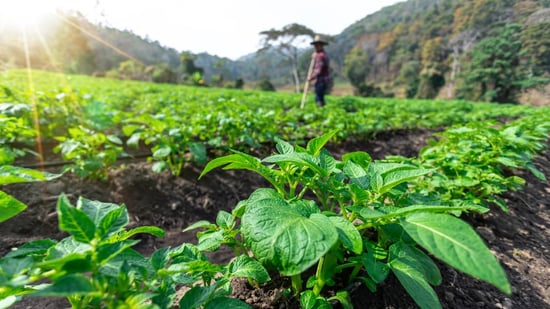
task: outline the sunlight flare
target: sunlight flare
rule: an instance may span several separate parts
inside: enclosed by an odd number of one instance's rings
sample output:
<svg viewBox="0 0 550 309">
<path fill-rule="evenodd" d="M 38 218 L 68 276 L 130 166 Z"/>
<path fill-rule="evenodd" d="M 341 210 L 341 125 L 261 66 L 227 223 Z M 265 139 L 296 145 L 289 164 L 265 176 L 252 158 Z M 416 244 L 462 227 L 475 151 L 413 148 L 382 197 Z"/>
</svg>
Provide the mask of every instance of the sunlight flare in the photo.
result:
<svg viewBox="0 0 550 309">
<path fill-rule="evenodd" d="M 10 1 L 9 5 L 2 6 L 0 13 L 0 28 L 18 28 L 20 29 L 35 25 L 50 15 L 55 11 L 55 7 L 48 1 L 26 0 L 19 0 L 15 1 Z"/>
</svg>

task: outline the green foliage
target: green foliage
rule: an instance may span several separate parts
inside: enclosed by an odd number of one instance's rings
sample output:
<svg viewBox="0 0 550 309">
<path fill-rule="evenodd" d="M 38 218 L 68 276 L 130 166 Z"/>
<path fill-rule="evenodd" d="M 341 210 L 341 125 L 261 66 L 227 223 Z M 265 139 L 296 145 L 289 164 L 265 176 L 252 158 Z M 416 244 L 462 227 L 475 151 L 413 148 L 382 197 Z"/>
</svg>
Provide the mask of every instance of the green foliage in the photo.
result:
<svg viewBox="0 0 550 309">
<path fill-rule="evenodd" d="M 168 169 L 177 175 L 186 162 L 205 163 L 207 147 L 210 153 L 226 152 L 228 148 L 247 150 L 273 141 L 274 136 L 300 143 L 325 131 L 339 129 L 338 139 L 369 136 L 385 130 L 416 128 L 434 128 L 477 120 L 520 116 L 534 111 L 533 107 L 473 103 L 462 101 L 434 101 L 339 97 L 329 98 L 329 109 L 310 108 L 298 109 L 296 94 L 222 89 L 213 89 L 73 76 L 69 80 L 61 75 L 35 71 L 33 75 L 35 91 L 26 91 L 27 71 L 10 71 L 2 76 L 2 81 L 18 98 L 16 102 L 35 102 L 40 116 L 37 124 L 28 104 L 18 103 L 6 105 L 6 111 L 16 113 L 6 119 L 5 147 L 22 154 L 24 150 L 20 145 L 35 141 L 31 138 L 39 131 L 41 142 L 51 142 L 57 138 L 66 145 L 67 160 L 75 160 L 70 168 L 82 175 L 94 177 L 104 175 L 116 156 L 124 156 L 132 146 L 144 151 L 151 150 L 156 170 Z M 30 130 L 34 123 L 40 131 Z M 57 88 L 60 82 L 66 83 L 63 88 Z M 377 89 L 369 89 L 368 93 L 375 94 Z M 25 131 L 33 135 L 27 137 Z"/>
<path fill-rule="evenodd" d="M 355 88 L 354 92 L 358 92 L 358 91 L 366 82 L 366 78 L 369 73 L 370 65 L 369 67 L 368 60 L 369 62 L 368 56 L 365 51 L 359 48 L 353 48 L 350 52 L 346 57 L 344 61 L 344 75 L 348 78 L 352 85 Z"/>
<path fill-rule="evenodd" d="M 263 91 L 276 91 L 276 89 L 274 85 L 266 78 L 262 78 L 255 86 L 255 89 Z"/>
<path fill-rule="evenodd" d="M 178 78 L 177 73 L 168 66 L 169 65 L 164 64 L 160 64 L 160 65 L 155 66 L 152 75 L 152 81 L 158 83 L 176 83 Z"/>
<path fill-rule="evenodd" d="M 183 244 L 174 248 L 160 248 L 148 259 L 131 248 L 140 241 L 131 239 L 136 234 L 144 233 L 159 237 L 164 237 L 164 231 L 158 227 L 142 226 L 127 230 L 126 225 L 130 222 L 126 207 L 79 198 L 76 206 L 72 206 L 65 195 L 58 200 L 59 229 L 71 235 L 59 241 L 45 239 L 32 241 L 10 252 L 0 260 L 0 303 L 8 306 L 27 296 L 66 297 L 74 308 L 170 308 L 175 305 L 177 288 L 186 285 L 189 289 L 179 301 L 180 308 L 250 308 L 245 303 L 228 297 L 231 291 L 230 280 L 237 277 L 253 278 L 262 283 L 270 278 L 258 262 L 244 256 L 233 259 L 227 266 L 213 264 L 192 244 Z"/>
<path fill-rule="evenodd" d="M 405 96 L 408 98 L 413 98 L 415 97 L 419 87 L 420 81 L 418 73 L 421 69 L 421 65 L 419 61 L 410 61 L 402 65 L 398 77 L 396 81 L 398 85 L 403 85 L 405 88 Z"/>
<path fill-rule="evenodd" d="M 203 77 L 204 69 L 195 65 L 196 56 L 195 56 L 189 52 L 183 52 L 180 56 L 180 65 L 179 69 L 180 73 L 180 77 L 179 79 L 182 83 L 186 84 L 203 85 L 204 83 Z"/>
<path fill-rule="evenodd" d="M 521 38 L 525 52 L 525 56 L 533 73 L 537 75 L 550 74 L 550 22 L 541 22 L 529 25 L 526 25 L 522 31 Z"/>
<path fill-rule="evenodd" d="M 532 157 L 546 147 L 544 143 L 550 130 L 549 118 L 542 113 L 520 119 L 505 125 L 495 123 L 477 122 L 451 128 L 440 134 L 438 142 L 432 141 L 430 145 L 422 150 L 419 156 L 419 164 L 427 168 L 437 168 L 438 172 L 428 179 L 424 185 L 426 190 L 439 192 L 440 198 L 451 204 L 463 204 L 468 202 L 486 206 L 490 204 L 496 204 L 507 212 L 507 207 L 505 202 L 497 196 L 505 191 L 518 189 L 525 183 L 522 178 L 512 175 L 507 175 L 506 170 L 523 168 L 530 171 L 541 180 L 545 180 L 544 175 L 535 167 Z"/>
<path fill-rule="evenodd" d="M 153 166 L 153 170 L 160 172 L 169 169 L 172 174 L 178 176 L 181 172 L 186 162 L 192 162 L 202 163 L 206 162 L 206 148 L 204 144 L 190 140 L 191 136 L 189 127 L 173 125 L 174 119 L 170 119 L 161 114 L 159 117 L 153 117 L 149 115 L 142 115 L 130 120 L 135 123 L 127 124 L 123 129 L 124 132 L 129 138 L 127 142 L 130 146 L 138 146 L 141 140 L 147 145 L 152 144 L 152 156 L 150 159 L 157 161 Z"/>
<path fill-rule="evenodd" d="M 470 65 L 464 71 L 464 81 L 462 86 L 459 90 L 459 95 L 463 98 L 474 100 L 483 100 L 502 103 L 507 102 L 516 102 L 519 94 L 521 90 L 532 87 L 545 81 L 546 80 L 533 80 L 527 74 L 527 68 L 520 62 L 523 56 L 522 45 L 519 35 L 521 26 L 517 24 L 508 24 L 503 27 L 498 29 L 492 36 L 485 39 L 480 42 L 475 46 L 470 55 L 471 59 Z"/>
<path fill-rule="evenodd" d="M 323 295 L 323 289 L 328 286 L 362 280 L 372 289 L 387 278 L 389 271 L 393 272 L 405 288 L 421 308 L 441 308 L 439 301 L 431 286 L 440 284 L 441 276 L 435 263 L 418 246 L 452 266 L 470 275 L 490 283 L 509 294 L 511 290 L 506 275 L 496 259 L 473 229 L 467 223 L 454 216 L 467 211 L 486 212 L 485 208 L 468 203 L 456 206 L 440 203 L 436 194 L 414 192 L 415 185 L 421 178 L 428 178 L 435 170 L 391 161 L 373 161 L 367 153 L 359 152 L 344 154 L 341 161 L 335 159 L 323 147 L 337 133 L 333 131 L 309 141 L 304 149 L 281 140 L 277 141 L 277 153 L 262 159 L 241 153 L 220 157 L 208 163 L 200 177 L 218 167 L 229 169 L 245 169 L 258 173 L 268 180 L 274 189 L 259 188 L 245 200 L 240 202 L 231 214 L 221 212 L 215 225 L 202 221 L 187 229 L 206 228 L 198 234 L 199 245 L 209 243 L 208 248 L 217 248 L 222 244 L 230 244 L 238 255 L 252 256 L 265 266 L 291 278 L 293 290 L 303 308 L 325 308 L 331 300 L 337 300 L 349 309 L 349 296 L 344 290 L 329 298 Z M 302 278 L 312 266 L 317 271 L 308 278 Z M 314 195 L 314 201 L 304 197 Z M 352 272 L 344 274 L 346 268 Z M 303 279 L 307 279 L 304 290 Z"/>
<path fill-rule="evenodd" d="M 61 143 L 53 149 L 56 152 L 60 152 L 65 160 L 71 161 L 71 163 L 65 166 L 65 170 L 69 170 L 84 178 L 106 180 L 108 175 L 109 170 L 121 155 L 124 155 L 121 139 L 115 135 L 110 135 L 80 126 L 68 129 L 69 136 L 61 136 L 57 138 Z"/>
</svg>

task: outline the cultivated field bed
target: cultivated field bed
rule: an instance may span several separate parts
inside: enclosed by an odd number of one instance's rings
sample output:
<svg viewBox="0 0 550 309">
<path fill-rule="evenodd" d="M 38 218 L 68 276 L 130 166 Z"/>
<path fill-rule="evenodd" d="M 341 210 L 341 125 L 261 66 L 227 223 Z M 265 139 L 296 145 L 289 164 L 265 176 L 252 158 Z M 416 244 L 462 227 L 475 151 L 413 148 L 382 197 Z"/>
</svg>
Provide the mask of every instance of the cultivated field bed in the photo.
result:
<svg viewBox="0 0 550 309">
<path fill-rule="evenodd" d="M 30 206 L 26 211 L 0 225 L 1 242 L 0 251 L 3 255 L 12 247 L 20 245 L 30 240 L 47 237 L 59 239 L 67 235 L 58 230 L 55 206 L 58 195 L 63 192 L 73 201 L 80 196 L 95 200 L 126 204 L 130 214 L 132 226 L 155 225 L 166 230 L 166 238 L 143 237 L 137 247 L 140 252 L 148 254 L 161 247 L 178 245 L 184 242 L 197 242 L 194 232 L 181 233 L 185 227 L 199 220 L 214 221 L 218 210 L 230 211 L 238 201 L 244 199 L 257 188 L 270 185 L 253 172 L 216 170 L 198 180 L 202 167 L 189 164 L 179 178 L 166 171 L 158 174 L 151 170 L 151 162 L 134 162 L 111 170 L 107 182 L 83 180 L 70 172 L 54 181 L 8 185 L 1 188 Z M 484 215 L 466 216 L 466 220 L 473 226 L 502 264 L 512 285 L 512 295 L 508 296 L 488 284 L 472 278 L 439 262 L 444 282 L 435 289 L 444 308 L 548 308 L 550 297 L 548 282 L 550 265 L 548 247 L 550 236 L 547 228 L 549 224 L 549 202 L 550 186 L 526 172 L 518 171 L 519 175 L 527 180 L 522 190 L 508 192 L 502 195 L 511 210 L 508 214 L 496 209 Z M 432 138 L 432 130 L 413 130 L 382 133 L 374 139 L 326 146 L 335 155 L 357 150 L 366 151 L 375 159 L 381 159 L 388 155 L 400 155 L 411 156 L 425 146 L 427 139 Z M 352 299 L 356 308 L 417 308 L 414 302 L 393 276 L 379 287 L 378 293 L 371 293 L 363 286 L 357 286 L 352 293 Z M 278 280 L 254 290 L 245 282 L 235 281 L 233 296 L 245 300 L 256 308 L 298 308 L 296 303 L 284 301 L 279 297 L 283 282 Z M 28 298 L 11 308 L 60 308 L 70 306 L 60 298 Z M 547 151 L 535 159 L 535 164 L 546 176 L 550 176 L 550 153 Z M 210 256 L 213 261 L 226 264 L 233 256 L 232 251 L 223 249 Z"/>
</svg>

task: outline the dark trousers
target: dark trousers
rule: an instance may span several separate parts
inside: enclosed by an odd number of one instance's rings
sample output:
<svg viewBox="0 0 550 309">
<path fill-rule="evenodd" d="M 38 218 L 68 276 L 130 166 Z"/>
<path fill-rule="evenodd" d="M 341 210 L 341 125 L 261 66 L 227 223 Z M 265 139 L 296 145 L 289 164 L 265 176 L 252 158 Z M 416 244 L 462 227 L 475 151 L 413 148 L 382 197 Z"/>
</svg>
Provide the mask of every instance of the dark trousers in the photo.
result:
<svg viewBox="0 0 550 309">
<path fill-rule="evenodd" d="M 325 104 L 325 99 L 324 99 L 327 88 L 327 83 L 325 82 L 317 82 L 315 85 L 315 100 L 317 105 L 320 106 L 324 106 Z"/>
</svg>

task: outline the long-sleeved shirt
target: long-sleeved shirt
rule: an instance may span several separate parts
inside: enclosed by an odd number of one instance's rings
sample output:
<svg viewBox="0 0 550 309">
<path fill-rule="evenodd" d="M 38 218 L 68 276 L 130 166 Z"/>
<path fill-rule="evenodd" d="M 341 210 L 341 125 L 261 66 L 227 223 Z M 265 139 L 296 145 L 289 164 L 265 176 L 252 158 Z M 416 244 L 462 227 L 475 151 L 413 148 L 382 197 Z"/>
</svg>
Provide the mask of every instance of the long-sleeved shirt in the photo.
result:
<svg viewBox="0 0 550 309">
<path fill-rule="evenodd" d="M 323 82 L 327 83 L 330 82 L 329 62 L 330 62 L 328 57 L 324 50 L 317 52 L 315 52 L 314 57 L 314 65 L 310 79 L 311 81 L 315 80 L 315 83 Z"/>
</svg>

